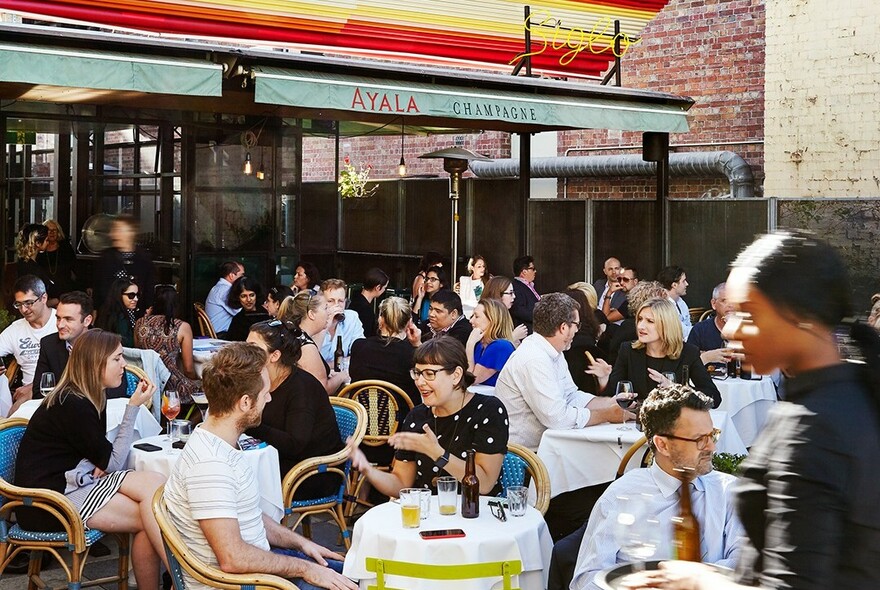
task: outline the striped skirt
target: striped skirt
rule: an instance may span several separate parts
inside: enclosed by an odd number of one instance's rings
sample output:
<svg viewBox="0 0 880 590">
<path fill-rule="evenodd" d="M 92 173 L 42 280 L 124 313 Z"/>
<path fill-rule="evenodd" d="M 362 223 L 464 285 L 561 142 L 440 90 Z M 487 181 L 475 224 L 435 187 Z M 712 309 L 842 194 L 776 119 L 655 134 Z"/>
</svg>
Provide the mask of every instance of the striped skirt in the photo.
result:
<svg viewBox="0 0 880 590">
<path fill-rule="evenodd" d="M 91 486 L 76 490 L 67 496 L 77 507 L 83 524 L 88 530 L 88 520 L 106 504 L 118 491 L 129 470 L 121 470 L 109 474 L 103 477 Z"/>
</svg>

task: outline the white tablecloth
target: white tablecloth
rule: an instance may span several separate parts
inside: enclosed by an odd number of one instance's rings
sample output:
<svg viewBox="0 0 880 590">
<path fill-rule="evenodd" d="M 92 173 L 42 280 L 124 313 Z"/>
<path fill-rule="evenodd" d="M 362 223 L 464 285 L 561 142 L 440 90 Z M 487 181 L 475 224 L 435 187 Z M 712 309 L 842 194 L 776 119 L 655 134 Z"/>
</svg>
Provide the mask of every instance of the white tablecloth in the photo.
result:
<svg viewBox="0 0 880 590">
<path fill-rule="evenodd" d="M 471 393 L 480 394 L 495 397 L 495 386 L 475 384 L 476 385 L 471 385 L 468 389 Z"/>
<path fill-rule="evenodd" d="M 605 483 L 613 480 L 620 462 L 626 452 L 643 434 L 632 425 L 626 430 L 619 430 L 620 425 L 607 423 L 579 429 L 545 431 L 538 449 L 538 455 L 546 465 L 550 478 L 552 496 L 589 486 Z M 746 454 L 746 449 L 726 411 L 710 410 L 714 426 L 723 430 L 716 446 L 717 451 L 738 454 Z M 636 467 L 640 462 L 634 456 L 628 468 Z"/>
<path fill-rule="evenodd" d="M 492 516 L 487 497 L 481 497 L 480 517 L 476 519 L 464 519 L 458 514 L 449 516 L 439 515 L 436 495 L 432 499 L 431 515 L 421 522 L 420 529 L 404 529 L 401 522 L 400 507 L 395 501 L 376 506 L 361 517 L 355 525 L 351 548 L 345 558 L 344 575 L 359 581 L 362 589 L 375 582 L 375 574 L 366 571 L 365 558 L 372 557 L 436 565 L 448 564 L 453 565 L 510 560 L 522 560 L 524 570 L 518 582 L 523 590 L 541 590 L 546 587 L 552 546 L 552 540 L 542 515 L 531 506 L 524 517 L 515 518 L 508 514 L 507 522 L 501 522 Z M 387 582 L 389 586 L 411 590 L 446 588 L 457 590 L 487 590 L 493 587 L 500 587 L 500 578 L 442 582 L 390 576 Z M 466 536 L 462 538 L 423 540 L 419 535 L 420 530 L 454 529 L 459 528 L 465 531 Z"/>
<path fill-rule="evenodd" d="M 272 518 L 279 523 L 284 515 L 281 486 L 281 480 L 278 451 L 268 444 L 267 446 L 244 451 L 244 455 L 256 477 L 261 497 L 261 510 Z M 130 451 L 128 462 L 128 468 L 140 471 L 154 471 L 169 476 L 177 460 L 181 454 L 181 450 L 171 448 L 171 444 L 163 435 L 151 437 L 138 442 L 143 443 L 148 443 L 163 447 L 161 451 L 146 451 L 132 447 Z"/>
<path fill-rule="evenodd" d="M 193 340 L 193 351 L 194 369 L 198 377 L 201 377 L 205 363 L 210 360 L 214 353 L 230 341 L 218 339 L 213 339 L 201 338 Z"/>
<path fill-rule="evenodd" d="M 722 402 L 718 409 L 728 412 L 740 436 L 747 447 L 751 446 L 759 433 L 763 428 L 770 410 L 777 401 L 776 389 L 770 377 L 765 376 L 760 380 L 747 380 L 732 378 L 714 381 L 722 396 Z"/>
<path fill-rule="evenodd" d="M 140 406 L 135 420 L 134 435 L 135 440 L 156 435 L 162 431 L 161 426 L 146 407 Z M 125 409 L 128 404 L 128 399 L 116 398 L 107 400 L 106 410 L 107 422 L 107 437 L 110 441 L 114 440 L 118 427 L 122 420 Z M 30 419 L 33 414 L 43 401 L 43 399 L 33 399 L 24 403 L 11 417 Z"/>
</svg>

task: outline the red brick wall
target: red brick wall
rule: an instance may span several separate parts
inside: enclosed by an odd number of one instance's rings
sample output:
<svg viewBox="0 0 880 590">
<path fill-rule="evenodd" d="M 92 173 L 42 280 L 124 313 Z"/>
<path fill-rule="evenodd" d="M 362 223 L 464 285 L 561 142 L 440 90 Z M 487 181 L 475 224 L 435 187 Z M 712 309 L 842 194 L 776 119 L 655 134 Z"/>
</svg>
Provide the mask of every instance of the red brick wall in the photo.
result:
<svg viewBox="0 0 880 590">
<path fill-rule="evenodd" d="M 690 111 L 690 133 L 672 135 L 671 143 L 714 143 L 709 146 L 685 149 L 696 151 L 732 150 L 743 156 L 753 169 L 759 196 L 763 179 L 764 59 L 764 0 L 672 0 L 644 30 L 642 42 L 630 49 L 623 59 L 623 86 L 668 92 L 693 97 L 697 101 Z M 407 136 L 405 143 L 405 156 L 409 174 L 442 174 L 441 163 L 417 160 L 419 154 L 459 142 L 465 147 L 499 158 L 511 157 L 509 135 L 501 132 L 487 132 L 477 135 L 419 137 Z M 345 138 L 341 140 L 341 155 L 349 154 L 354 164 L 373 164 L 373 178 L 396 178 L 400 151 L 400 136 Z M 568 198 L 605 197 L 653 197 L 654 178 L 597 178 L 593 179 L 568 179 Z M 641 133 L 603 130 L 587 130 L 559 133 L 559 155 L 565 155 L 567 148 L 626 145 L 641 146 Z M 304 181 L 333 180 L 333 140 L 307 139 L 304 143 Z M 730 188 L 724 176 L 708 178 L 672 178 L 671 197 L 698 197 L 710 190 L 726 193 Z M 639 150 L 575 152 L 570 155 L 635 153 Z M 730 142 L 750 142 L 746 145 L 723 145 Z M 560 179 L 559 194 L 563 195 L 563 183 Z"/>
</svg>

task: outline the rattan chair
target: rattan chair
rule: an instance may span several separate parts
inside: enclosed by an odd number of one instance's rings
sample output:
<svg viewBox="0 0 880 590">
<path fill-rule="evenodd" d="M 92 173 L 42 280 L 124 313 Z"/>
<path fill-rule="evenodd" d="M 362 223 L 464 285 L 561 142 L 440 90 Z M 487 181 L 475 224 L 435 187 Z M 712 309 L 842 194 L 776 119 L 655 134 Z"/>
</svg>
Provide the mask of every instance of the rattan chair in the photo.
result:
<svg viewBox="0 0 880 590">
<path fill-rule="evenodd" d="M 10 390 L 14 393 L 15 383 L 20 376 L 21 371 L 16 359 L 13 358 L 6 366 L 6 370 L 5 374 L 7 377 L 9 384 Z"/>
<path fill-rule="evenodd" d="M 366 557 L 365 562 L 366 570 L 377 574 L 376 584 L 368 584 L 368 590 L 397 590 L 386 585 L 385 577 L 391 575 L 433 581 L 465 580 L 483 578 L 501 578 L 501 590 L 519 590 L 519 587 L 512 587 L 512 576 L 522 574 L 522 564 L 520 560 L 451 565 L 440 565 L 406 562 Z"/>
<path fill-rule="evenodd" d="M 331 515 L 339 527 L 346 548 L 350 548 L 350 534 L 344 517 L 343 506 L 344 498 L 348 491 L 351 466 L 348 448 L 346 447 L 334 454 L 307 459 L 297 463 L 282 479 L 282 493 L 285 510 L 284 525 L 294 529 L 302 522 L 304 535 L 311 538 L 311 530 L 306 517 L 321 513 L 327 513 Z M 342 442 L 350 438 L 359 446 L 364 437 L 368 420 L 365 408 L 353 400 L 331 396 L 330 402 L 335 412 Z M 333 473 L 338 475 L 341 479 L 338 491 L 332 495 L 316 498 L 294 500 L 294 496 L 298 488 L 309 478 L 323 473 Z"/>
<path fill-rule="evenodd" d="M 546 513 L 550 503 L 551 493 L 549 475 L 545 466 L 541 460 L 534 452 L 523 446 L 515 443 L 509 443 L 507 452 L 504 459 L 500 478 L 503 489 L 502 493 L 505 497 L 508 486 L 519 485 L 528 486 L 530 482 L 534 481 L 537 495 L 535 507 L 542 515 Z"/>
<path fill-rule="evenodd" d="M 203 305 L 196 301 L 193 305 L 196 315 L 199 330 L 202 336 L 213 338 L 217 339 L 217 334 L 209 317 Z"/>
<path fill-rule="evenodd" d="M 82 583 L 83 570 L 91 546 L 105 535 L 97 529 L 85 529 L 78 511 L 64 495 L 53 490 L 20 487 L 13 484 L 16 458 L 28 421 L 23 419 L 9 419 L 0 423 L 0 576 L 14 557 L 22 551 L 30 551 L 30 560 L 28 574 L 28 590 L 48 587 L 40 576 L 43 552 L 50 554 L 59 562 L 67 577 L 67 587 L 72 589 L 116 583 L 119 590 L 128 589 L 129 549 L 130 536 L 126 533 L 116 534 L 119 545 L 119 561 L 117 575 Z M 26 530 L 10 522 L 10 516 L 14 509 L 21 506 L 35 507 L 50 513 L 59 520 L 57 532 L 39 532 Z M 62 549 L 69 551 L 71 556 L 70 564 L 61 554 Z"/>
<path fill-rule="evenodd" d="M 402 389 L 392 383 L 380 380 L 363 380 L 348 385 L 339 392 L 338 396 L 356 401 L 366 408 L 368 418 L 366 432 L 362 444 L 371 447 L 387 445 L 388 438 L 398 431 L 398 413 L 401 409 L 397 399 L 403 400 L 407 412 L 413 409 L 412 400 Z M 357 504 L 372 505 L 359 499 L 363 485 L 366 480 L 361 472 L 351 471 L 349 488 L 352 494 L 346 497 L 345 516 L 350 519 L 353 515 Z M 386 471 L 390 469 L 390 465 L 377 465 L 378 468 Z"/>
<path fill-rule="evenodd" d="M 692 323 L 697 323 L 702 316 L 707 310 L 705 307 L 692 307 L 688 309 L 690 318 Z"/>
<path fill-rule="evenodd" d="M 134 394 L 139 382 L 143 380 L 149 383 L 150 381 L 143 369 L 133 365 L 126 365 L 124 372 L 124 377 L 126 384 L 126 394 L 129 398 Z M 151 398 L 145 405 L 148 409 L 152 407 L 153 401 Z"/>
<path fill-rule="evenodd" d="M 186 590 L 184 571 L 199 582 L 213 588 L 232 590 L 296 590 L 297 586 L 292 582 L 278 576 L 267 574 L 230 574 L 204 563 L 192 553 L 169 518 L 163 495 L 164 485 L 156 491 L 152 500 L 152 509 L 158 523 L 171 574 L 176 590 Z"/>
<path fill-rule="evenodd" d="M 622 458 L 616 474 L 615 479 L 619 478 L 625 473 L 626 469 L 632 458 L 638 451 L 643 446 L 647 445 L 647 440 L 645 436 L 641 436 L 639 440 L 632 444 Z M 640 467 L 649 467 L 653 462 L 653 450 L 648 446 L 640 462 Z"/>
<path fill-rule="evenodd" d="M 699 317 L 698 322 L 706 319 L 713 315 L 715 313 L 713 309 L 706 309 Z"/>
</svg>

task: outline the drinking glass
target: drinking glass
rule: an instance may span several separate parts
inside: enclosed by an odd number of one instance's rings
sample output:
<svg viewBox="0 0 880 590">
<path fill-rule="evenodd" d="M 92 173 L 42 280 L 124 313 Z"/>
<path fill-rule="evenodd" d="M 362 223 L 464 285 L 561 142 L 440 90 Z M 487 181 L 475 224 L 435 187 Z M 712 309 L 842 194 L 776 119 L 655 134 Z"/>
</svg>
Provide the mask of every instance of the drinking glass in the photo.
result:
<svg viewBox="0 0 880 590">
<path fill-rule="evenodd" d="M 654 556 L 661 541 L 662 531 L 660 523 L 656 516 L 650 508 L 652 496 L 648 494 L 636 494 L 629 496 L 617 496 L 617 503 L 619 510 L 614 526 L 614 532 L 615 540 L 620 547 L 624 558 L 633 563 L 633 571 L 640 571 L 644 569 L 644 562 L 650 559 Z"/>
<path fill-rule="evenodd" d="M 208 401 L 206 395 L 202 392 L 196 392 L 192 394 L 193 403 L 195 403 L 201 415 L 202 421 L 206 419 L 208 411 Z"/>
<path fill-rule="evenodd" d="M 427 519 L 430 515 L 430 510 L 432 494 L 430 489 L 425 488 L 420 490 L 419 494 L 420 500 L 420 519 L 423 520 Z"/>
<path fill-rule="evenodd" d="M 417 528 L 420 526 L 421 496 L 421 488 L 405 488 L 400 490 L 399 495 L 399 501 L 401 508 L 402 526 L 405 528 Z"/>
<path fill-rule="evenodd" d="M 41 395 L 45 398 L 56 386 L 56 381 L 54 373 L 50 372 L 47 372 L 42 374 L 40 381 L 39 387 Z"/>
<path fill-rule="evenodd" d="M 626 410 L 630 407 L 637 396 L 634 392 L 632 383 L 629 381 L 619 381 L 616 388 L 615 400 L 622 409 Z M 617 430 L 630 430 L 625 421 Z"/>
<path fill-rule="evenodd" d="M 439 478 L 437 483 L 438 493 L 438 499 L 439 511 L 441 515 L 455 515 L 458 503 L 457 499 L 458 481 L 454 476 L 444 476 Z"/>
<path fill-rule="evenodd" d="M 162 399 L 162 413 L 167 422 L 167 435 L 166 440 L 171 442 L 171 422 L 180 413 L 180 400 L 177 392 L 173 390 L 169 390 L 164 392 Z"/>
<path fill-rule="evenodd" d="M 528 488 L 524 486 L 509 486 L 507 489 L 507 498 L 509 511 L 513 517 L 520 517 L 525 515 L 527 510 L 528 492 Z"/>
<path fill-rule="evenodd" d="M 672 383 L 674 384 L 678 381 L 677 380 L 675 372 L 664 372 L 663 376 L 667 379 Z"/>
</svg>

